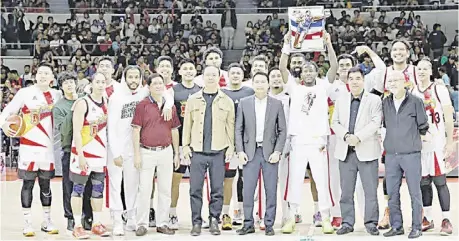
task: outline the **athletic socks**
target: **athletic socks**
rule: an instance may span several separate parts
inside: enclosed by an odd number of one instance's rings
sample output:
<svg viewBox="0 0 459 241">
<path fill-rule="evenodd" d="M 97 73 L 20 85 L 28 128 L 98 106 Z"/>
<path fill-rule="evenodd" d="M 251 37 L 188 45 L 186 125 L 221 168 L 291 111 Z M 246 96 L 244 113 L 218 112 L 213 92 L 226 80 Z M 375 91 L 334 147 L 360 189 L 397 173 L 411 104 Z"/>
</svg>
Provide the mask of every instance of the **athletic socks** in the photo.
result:
<svg viewBox="0 0 459 241">
<path fill-rule="evenodd" d="M 319 212 L 319 207 L 318 202 L 314 202 L 314 214 L 318 212 Z"/>
<path fill-rule="evenodd" d="M 170 211 L 170 216 L 177 216 L 176 209 L 177 208 L 172 208 L 171 206 Z"/>
<path fill-rule="evenodd" d="M 150 199 L 150 209 L 154 209 L 154 199 Z"/>
<path fill-rule="evenodd" d="M 228 205 L 223 205 L 223 207 L 222 214 L 224 215 L 226 215 L 224 214 L 229 215 L 229 210 L 230 206 Z"/>
<path fill-rule="evenodd" d="M 442 213 L 443 219 L 447 219 L 450 220 L 450 211 L 443 211 Z"/>
<path fill-rule="evenodd" d="M 429 221 L 433 220 L 432 219 L 432 206 L 427 206 L 429 207 L 423 207 L 424 213 L 424 217 Z"/>
<path fill-rule="evenodd" d="M 50 213 L 50 207 L 43 207 L 43 217 L 46 222 L 49 222 L 51 220 Z"/>
<path fill-rule="evenodd" d="M 93 210 L 93 225 L 97 224 L 101 224 L 101 216 L 102 212 L 97 212 Z"/>
<path fill-rule="evenodd" d="M 239 211 L 243 211 L 243 202 L 238 202 L 238 207 Z"/>
<path fill-rule="evenodd" d="M 82 217 L 81 215 L 75 215 L 74 213 L 73 217 L 74 215 L 75 224 L 75 228 L 78 227 L 82 227 L 81 221 Z"/>
<path fill-rule="evenodd" d="M 26 223 L 30 223 L 32 222 L 31 209 L 29 208 L 25 209 L 23 209 L 24 222 Z"/>
</svg>

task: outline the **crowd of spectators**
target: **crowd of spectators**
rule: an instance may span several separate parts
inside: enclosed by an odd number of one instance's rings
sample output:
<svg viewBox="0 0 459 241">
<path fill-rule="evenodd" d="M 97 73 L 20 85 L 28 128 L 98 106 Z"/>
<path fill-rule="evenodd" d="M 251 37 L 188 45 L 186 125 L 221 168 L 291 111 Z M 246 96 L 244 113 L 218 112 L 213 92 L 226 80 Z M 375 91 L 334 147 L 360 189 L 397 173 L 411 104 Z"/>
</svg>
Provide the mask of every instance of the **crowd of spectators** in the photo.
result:
<svg viewBox="0 0 459 241">
<path fill-rule="evenodd" d="M 285 12 L 287 7 L 292 6 L 314 6 L 321 5 L 328 9 L 333 8 L 360 8 L 361 12 L 373 8 L 379 11 L 386 10 L 384 11 L 411 10 L 425 10 L 448 9 L 457 9 L 458 7 L 459 0 L 364 0 L 360 1 L 352 0 L 258 0 L 257 2 L 258 12 Z"/>
<path fill-rule="evenodd" d="M 181 12 L 153 17 L 142 7 L 144 3 L 134 4 L 129 1 L 106 1 L 111 4 L 122 3 L 123 7 L 127 6 L 124 17 L 113 17 L 111 22 L 104 21 L 105 13 L 100 13 L 98 19 L 91 20 L 87 12 L 78 18 L 75 13 L 64 23 L 58 23 L 50 16 L 45 22 L 41 15 L 35 19 L 29 19 L 22 8 L 18 7 L 11 12 L 2 14 L 2 53 L 12 48 L 29 49 L 33 58 L 33 64 L 22 69 L 10 70 L 3 65 L 1 79 L 11 94 L 20 86 L 25 86 L 27 80 L 33 80 L 37 64 L 42 61 L 47 62 L 54 66 L 56 75 L 63 71 L 75 71 L 80 81 L 94 74 L 100 56 L 113 56 L 116 64 L 115 78 L 119 79 L 124 68 L 129 65 L 138 64 L 149 74 L 154 70 L 155 60 L 158 56 L 168 55 L 174 58 L 176 66 L 182 58 L 192 58 L 197 64 L 198 73 L 202 72 L 202 54 L 208 47 L 221 46 L 222 41 L 221 32 L 216 23 L 208 21 L 204 22 L 200 12 L 209 12 L 209 8 L 204 7 L 198 11 L 194 11 L 194 15 L 189 23 L 181 24 Z M 393 19 L 388 18 L 385 10 L 378 12 L 371 10 L 368 16 L 364 17 L 359 10 L 352 11 L 348 10 L 340 12 L 340 16 L 330 16 L 326 21 L 327 31 L 331 36 L 332 43 L 337 54 L 351 53 L 357 45 L 367 44 L 390 65 L 391 40 L 404 39 L 412 43 L 410 59 L 414 64 L 425 56 L 433 56 L 437 58 L 438 66 L 446 65 L 446 74 L 451 76 L 455 69 L 454 64 L 457 60 L 458 35 L 452 41 L 445 38 L 440 25 L 427 26 L 419 15 L 413 11 L 407 12 L 401 11 L 399 16 Z M 241 63 L 245 66 L 247 79 L 249 76 L 252 57 L 263 53 L 271 67 L 279 63 L 282 39 L 288 30 L 288 23 L 275 12 L 263 19 L 253 22 L 247 22 L 245 27 L 246 45 L 242 52 Z M 320 68 L 319 74 L 324 76 L 329 67 L 325 53 L 307 53 L 306 58 L 316 61 Z M 218 1 L 193 2 L 189 1 L 152 1 L 145 2 L 170 8 L 171 5 L 180 5 L 187 9 L 189 4 L 214 4 Z M 367 73 L 372 70 L 372 64 L 368 56 L 361 56 L 360 63 Z M 132 14 L 141 11 L 140 22 L 135 22 Z M 234 2 L 223 1 L 224 6 L 235 7 Z M 57 56 L 69 56 L 68 61 Z M 104 1 L 94 1 L 98 4 L 104 4 Z M 84 4 L 84 0 L 74 4 Z M 8 99 L 9 94 L 3 96 Z"/>
<path fill-rule="evenodd" d="M 440 24 L 435 24 L 430 27 L 425 24 L 420 15 L 416 15 L 414 11 L 407 12 L 401 11 L 399 16 L 392 19 L 388 18 L 385 10 L 378 13 L 374 10 L 370 11 L 368 16 L 362 17 L 360 10 L 355 10 L 352 16 L 346 11 L 341 11 L 341 16 L 337 17 L 332 14 L 326 21 L 327 31 L 331 36 L 332 43 L 337 54 L 352 53 L 357 45 L 366 44 L 380 56 L 389 66 L 391 63 L 390 54 L 391 46 L 391 42 L 396 39 L 404 39 L 412 44 L 410 59 L 414 65 L 419 60 L 426 56 L 436 59 L 443 58 L 438 64 L 442 65 L 446 63 L 448 58 L 457 61 L 458 45 L 458 35 L 455 36 L 453 40 L 448 40 L 442 31 Z M 288 25 L 284 19 L 279 19 L 278 14 L 274 13 L 264 19 L 260 19 L 254 23 L 249 21 L 246 25 L 245 32 L 247 45 L 243 52 L 242 61 L 246 66 L 249 64 L 251 56 L 259 54 L 265 54 L 271 67 L 278 64 L 281 53 L 281 44 L 283 36 L 288 32 Z M 322 53 L 308 53 L 306 57 L 320 63 L 326 58 Z M 370 68 L 366 68 L 367 72 L 371 71 L 372 64 L 368 57 L 362 55 L 360 59 L 362 64 L 368 64 Z M 325 74 L 328 65 L 325 65 L 320 72 Z"/>
</svg>

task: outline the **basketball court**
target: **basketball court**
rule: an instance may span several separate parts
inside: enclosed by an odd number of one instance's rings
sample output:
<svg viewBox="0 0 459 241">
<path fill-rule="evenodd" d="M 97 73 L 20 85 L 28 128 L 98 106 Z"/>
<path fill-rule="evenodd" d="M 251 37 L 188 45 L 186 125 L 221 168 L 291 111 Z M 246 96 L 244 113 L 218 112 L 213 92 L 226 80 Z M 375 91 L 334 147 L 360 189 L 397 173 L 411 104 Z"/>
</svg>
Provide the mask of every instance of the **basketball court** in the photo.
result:
<svg viewBox="0 0 459 241">
<path fill-rule="evenodd" d="M 238 236 L 235 231 L 236 227 L 231 231 L 222 231 L 222 236 L 212 236 L 205 228 L 200 237 L 193 237 L 188 234 L 191 228 L 191 213 L 189 201 L 189 188 L 188 179 L 183 179 L 180 189 L 180 196 L 177 211 L 179 218 L 180 228 L 173 237 L 157 234 L 155 228 L 150 228 L 148 234 L 142 237 L 136 237 L 133 232 L 126 232 L 126 236 L 120 237 L 101 238 L 96 236 L 91 236 L 91 240 L 162 240 L 167 241 L 204 240 L 232 241 L 239 240 L 255 240 L 259 241 L 266 240 L 304 241 L 321 240 L 383 240 L 408 240 L 409 227 L 411 223 L 411 206 L 407 188 L 405 183 L 401 188 L 402 204 L 402 210 L 404 217 L 405 235 L 386 239 L 382 235 L 374 237 L 367 234 L 363 225 L 363 220 L 360 216 L 360 211 L 356 210 L 356 223 L 354 232 L 345 236 L 329 235 L 323 235 L 320 228 L 311 227 L 313 211 L 313 206 L 308 179 L 304 184 L 304 201 L 300 210 L 303 217 L 303 223 L 298 225 L 296 234 L 285 235 L 280 232 L 281 211 L 279 202 L 277 211 L 278 213 L 275 227 L 276 235 L 272 237 L 265 236 L 263 231 L 258 231 L 254 234 L 243 236 Z M 22 236 L 23 220 L 20 201 L 20 192 L 22 181 L 15 178 L 14 173 L 9 173 L 1 182 L 1 219 L 0 240 L 27 240 Z M 33 202 L 32 206 L 33 226 L 37 235 L 29 240 L 74 240 L 70 233 L 66 231 L 66 220 L 63 215 L 62 192 L 61 178 L 55 178 L 51 183 L 53 196 L 52 205 L 52 219 L 54 223 L 60 230 L 60 235 L 49 235 L 40 231 L 40 225 L 43 217 L 39 195 L 39 187 L 35 184 Z M 416 240 L 458 240 L 459 212 L 458 202 L 459 184 L 456 178 L 448 178 L 451 195 L 451 221 L 454 227 L 454 232 L 452 236 L 446 237 L 439 236 L 442 217 L 436 191 L 434 193 L 434 215 L 435 231 L 424 233 L 422 237 Z M 378 192 L 381 217 L 386 203 L 382 194 L 382 180 L 381 178 Z M 111 231 L 111 224 L 110 213 L 108 209 L 104 209 L 103 216 L 103 222 Z M 207 217 L 208 210 L 205 206 L 203 211 Z"/>
</svg>

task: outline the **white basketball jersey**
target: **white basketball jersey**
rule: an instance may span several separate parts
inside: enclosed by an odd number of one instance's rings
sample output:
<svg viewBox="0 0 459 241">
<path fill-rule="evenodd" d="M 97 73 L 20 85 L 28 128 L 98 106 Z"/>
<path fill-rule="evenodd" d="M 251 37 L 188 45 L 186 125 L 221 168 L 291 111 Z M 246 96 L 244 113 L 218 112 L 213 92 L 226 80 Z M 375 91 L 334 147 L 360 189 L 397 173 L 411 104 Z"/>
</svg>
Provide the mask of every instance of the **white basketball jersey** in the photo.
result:
<svg viewBox="0 0 459 241">
<path fill-rule="evenodd" d="M 420 98 L 424 101 L 425 110 L 428 117 L 429 123 L 429 132 L 432 136 L 432 140 L 422 143 L 422 152 L 426 152 L 439 151 L 443 152 L 443 149 L 446 144 L 446 132 L 445 128 L 444 115 L 442 107 L 442 93 L 436 90 L 443 86 L 438 86 L 433 82 L 428 88 L 423 91 L 421 91 L 419 87 L 415 87 L 412 91 L 412 94 Z"/>
<path fill-rule="evenodd" d="M 25 129 L 23 134 L 20 138 L 19 157 L 19 169 L 29 171 L 36 171 L 40 169 L 49 171 L 54 170 L 54 143 L 53 124 L 52 109 L 54 105 L 61 97 L 60 91 L 52 89 L 45 92 L 41 91 L 37 86 L 31 86 L 19 90 L 11 102 L 5 108 L 0 117 L 2 123 L 10 115 L 19 113 L 22 117 L 25 123 Z"/>
<path fill-rule="evenodd" d="M 106 166 L 107 160 L 107 109 L 105 100 L 100 104 L 93 101 L 90 96 L 84 96 L 81 101 L 86 101 L 87 105 L 87 111 L 84 120 L 83 127 L 80 133 L 72 133 L 75 135 L 80 134 L 82 138 L 83 151 L 89 170 L 88 174 L 79 169 L 79 160 L 78 156 L 82 153 L 77 153 L 76 147 L 74 142 L 72 142 L 71 163 L 70 168 L 72 172 L 81 175 L 88 175 L 91 170 L 100 170 Z"/>
</svg>

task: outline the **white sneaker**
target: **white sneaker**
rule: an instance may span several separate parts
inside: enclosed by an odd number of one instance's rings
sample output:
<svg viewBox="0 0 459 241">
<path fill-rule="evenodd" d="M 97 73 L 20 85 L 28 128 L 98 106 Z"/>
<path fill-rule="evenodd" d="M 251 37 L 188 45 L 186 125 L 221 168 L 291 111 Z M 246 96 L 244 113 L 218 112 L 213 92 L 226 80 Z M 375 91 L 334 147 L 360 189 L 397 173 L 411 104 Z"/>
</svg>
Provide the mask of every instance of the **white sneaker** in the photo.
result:
<svg viewBox="0 0 459 241">
<path fill-rule="evenodd" d="M 203 220 L 202 223 L 201 227 L 205 229 L 208 229 L 209 227 L 209 223 L 205 220 Z"/>
<path fill-rule="evenodd" d="M 173 230 L 178 230 L 179 228 L 178 217 L 176 216 L 171 216 L 169 222 L 169 228 Z"/>
<path fill-rule="evenodd" d="M 23 235 L 26 237 L 31 237 L 35 236 L 35 232 L 33 228 L 31 223 L 26 222 L 24 227 L 23 230 Z"/>
<path fill-rule="evenodd" d="M 53 224 L 49 219 L 48 221 L 44 221 L 41 225 L 41 231 L 45 232 L 49 234 L 58 234 L 59 232 L 59 231 Z"/>
<path fill-rule="evenodd" d="M 132 218 L 131 218 L 127 220 L 125 228 L 126 231 L 130 231 L 135 232 L 137 228 L 136 227 L 136 220 Z"/>
<path fill-rule="evenodd" d="M 122 222 L 118 221 L 114 221 L 113 228 L 113 236 L 124 236 L 124 231 Z"/>
<path fill-rule="evenodd" d="M 233 223 L 231 224 L 236 225 L 242 225 L 243 223 L 244 215 L 242 211 L 240 210 L 234 210 Z"/>
</svg>

